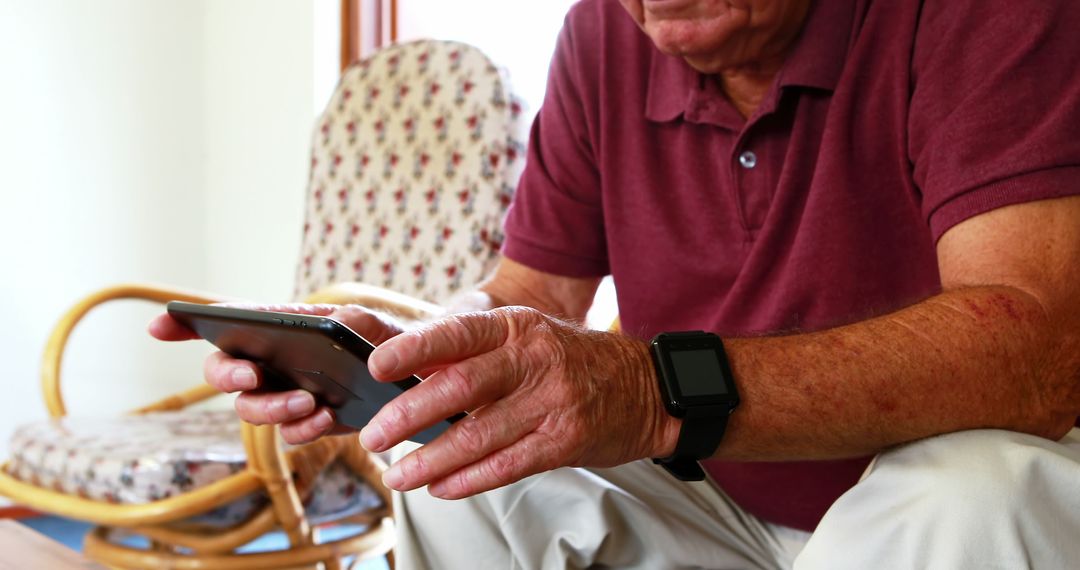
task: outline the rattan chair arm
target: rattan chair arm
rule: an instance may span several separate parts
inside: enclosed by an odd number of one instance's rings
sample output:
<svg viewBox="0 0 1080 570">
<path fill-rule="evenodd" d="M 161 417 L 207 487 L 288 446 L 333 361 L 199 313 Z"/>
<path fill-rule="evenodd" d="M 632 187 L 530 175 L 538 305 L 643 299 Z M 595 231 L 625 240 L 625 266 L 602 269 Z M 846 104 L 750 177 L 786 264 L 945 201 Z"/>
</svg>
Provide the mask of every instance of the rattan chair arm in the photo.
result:
<svg viewBox="0 0 1080 570">
<path fill-rule="evenodd" d="M 8 467 L 5 463 L 0 469 L 0 494 L 35 510 L 109 526 L 129 527 L 159 524 L 181 520 L 203 513 L 217 506 L 226 504 L 262 488 L 262 481 L 251 471 L 244 471 L 178 496 L 143 504 L 110 504 L 44 488 L 16 479 L 8 473 Z"/>
<path fill-rule="evenodd" d="M 84 498 L 34 485 L 20 480 L 11 475 L 7 464 L 0 465 L 0 496 L 8 497 L 20 504 L 41 512 L 46 512 L 103 525 L 129 528 L 155 525 L 180 521 L 229 503 L 264 487 L 264 480 L 254 470 L 255 462 L 262 458 L 266 450 L 262 449 L 254 456 L 248 448 L 249 466 L 246 470 L 180 495 L 143 504 L 115 504 Z M 303 462 L 310 458 L 315 461 L 329 461 L 322 458 L 326 454 L 318 445 L 343 445 L 332 441 L 324 443 L 320 442 L 313 443 L 314 449 L 296 448 L 284 453 L 279 464 L 285 466 L 283 475 L 289 475 L 288 465 Z M 311 483 L 305 480 L 297 492 L 303 494 L 307 492 Z M 258 428 L 273 433 L 276 429 L 268 425 Z M 258 440 L 254 440 L 255 446 L 259 445 Z"/>
<path fill-rule="evenodd" d="M 359 441 L 356 437 L 345 446 L 341 458 L 352 471 L 363 479 L 374 489 L 388 509 L 392 509 L 392 492 L 382 483 L 382 475 L 388 466 L 375 454 L 367 452 L 359 445 Z"/>
<path fill-rule="evenodd" d="M 271 501 L 278 523 L 289 538 L 292 547 L 308 546 L 313 543 L 311 527 L 306 518 L 298 490 L 291 473 L 290 464 L 282 450 L 279 432 L 277 426 L 271 425 L 256 426 L 245 423 L 241 427 L 248 458 L 248 469 L 260 479 Z"/>
<path fill-rule="evenodd" d="M 176 547 L 187 548 L 198 554 L 226 554 L 244 545 L 273 530 L 277 525 L 277 520 L 272 506 L 266 506 L 255 515 L 240 525 L 227 529 L 206 529 L 194 530 L 182 528 L 177 529 L 170 526 L 138 526 L 130 529 L 133 534 L 141 535 L 158 542 Z"/>
<path fill-rule="evenodd" d="M 261 570 L 267 568 L 292 568 L 313 565 L 348 554 L 359 554 L 360 559 L 383 555 L 389 551 L 394 541 L 393 521 L 385 518 L 366 532 L 327 543 L 280 551 L 198 556 L 143 550 L 112 544 L 106 536 L 107 529 L 97 528 L 87 535 L 84 544 L 85 554 L 92 559 L 101 561 L 110 566 L 124 568 L 170 568 L 178 570 Z"/>
<path fill-rule="evenodd" d="M 336 460 L 341 456 L 348 439 L 357 437 L 353 436 L 332 436 L 324 437 L 314 442 L 290 449 L 286 452 L 287 466 L 297 487 L 298 492 L 303 498 L 306 491 L 314 486 L 315 480 Z"/>
<path fill-rule="evenodd" d="M 163 543 L 186 548 L 200 554 L 223 554 L 231 551 L 270 531 L 278 525 L 274 505 L 269 505 L 247 521 L 231 529 L 195 528 L 149 526 L 132 528 L 133 532 Z M 298 495 L 305 501 L 313 491 L 318 477 L 341 453 L 345 442 L 340 437 L 321 439 L 314 443 L 290 451 L 285 455 L 296 473 L 295 480 Z M 381 508 L 373 512 L 368 522 L 372 523 L 387 515 L 387 509 Z"/>
<path fill-rule="evenodd" d="M 108 301 L 119 299 L 139 299 L 164 303 L 170 300 L 179 300 L 202 303 L 219 302 L 222 298 L 178 288 L 148 284 L 121 284 L 97 291 L 81 299 L 63 315 L 53 329 L 48 339 L 43 356 L 41 377 L 43 393 L 47 409 L 51 417 L 61 417 L 67 414 L 61 390 L 61 363 L 67 342 L 73 329 L 88 312 L 97 306 Z"/>
<path fill-rule="evenodd" d="M 164 412 L 181 410 L 193 404 L 221 395 L 222 393 L 208 384 L 201 384 L 183 392 L 169 396 L 159 401 L 137 409 L 132 412 L 134 414 L 145 414 L 155 412 Z"/>
<path fill-rule="evenodd" d="M 612 323 L 610 325 L 608 329 L 609 332 L 618 333 L 622 332 L 620 317 L 616 316 Z"/>
<path fill-rule="evenodd" d="M 364 283 L 350 282 L 343 282 L 326 287 L 313 293 L 305 301 L 309 303 L 349 304 L 358 304 L 372 309 L 384 311 L 409 320 L 424 320 L 438 317 L 446 313 L 442 307 L 407 295 Z"/>
</svg>

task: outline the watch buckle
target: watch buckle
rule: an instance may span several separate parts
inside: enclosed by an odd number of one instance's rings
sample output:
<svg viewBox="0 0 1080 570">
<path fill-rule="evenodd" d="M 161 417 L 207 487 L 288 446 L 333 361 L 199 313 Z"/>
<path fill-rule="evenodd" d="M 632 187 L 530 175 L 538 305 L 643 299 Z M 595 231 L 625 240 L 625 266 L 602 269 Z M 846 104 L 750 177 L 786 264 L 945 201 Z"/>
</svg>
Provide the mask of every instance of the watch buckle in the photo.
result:
<svg viewBox="0 0 1080 570">
<path fill-rule="evenodd" d="M 688 457 L 671 457 L 667 458 L 655 458 L 651 461 L 661 466 L 670 474 L 677 479 L 681 481 L 703 481 L 705 478 L 705 473 L 698 461 Z"/>
</svg>

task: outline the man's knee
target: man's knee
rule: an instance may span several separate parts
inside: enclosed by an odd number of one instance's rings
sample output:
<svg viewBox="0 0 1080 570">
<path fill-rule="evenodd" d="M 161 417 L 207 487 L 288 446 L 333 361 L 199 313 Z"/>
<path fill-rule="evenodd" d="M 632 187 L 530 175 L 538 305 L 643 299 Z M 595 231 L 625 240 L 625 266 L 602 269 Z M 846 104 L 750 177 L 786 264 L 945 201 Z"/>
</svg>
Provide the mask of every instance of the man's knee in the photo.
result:
<svg viewBox="0 0 1080 570">
<path fill-rule="evenodd" d="M 612 514 L 599 507 L 607 496 L 618 492 L 616 488 L 605 484 L 586 470 L 560 469 L 535 475 L 519 482 L 468 498 L 450 501 L 433 497 L 423 490 L 395 494 L 395 514 L 397 518 L 401 558 L 407 567 L 429 568 L 502 568 L 524 563 L 540 567 L 587 567 L 605 543 L 606 534 L 612 523 L 602 518 Z"/>
<path fill-rule="evenodd" d="M 1070 548 L 1080 523 L 1080 447 L 1073 442 L 1067 445 L 1024 434 L 994 430 L 974 430 L 940 436 L 901 446 L 880 455 L 862 481 L 832 505 L 797 562 L 796 568 L 935 568 L 980 567 L 991 562 L 998 567 L 1030 567 L 1034 551 L 1039 553 L 1039 567 L 1056 567 L 1054 561 Z"/>
<path fill-rule="evenodd" d="M 912 443 L 884 453 L 878 457 L 867 479 L 876 477 L 889 480 L 890 487 L 907 490 L 908 500 L 922 503 L 921 507 L 955 517 L 964 513 L 976 513 L 992 507 L 999 515 L 1002 509 L 1021 508 L 1029 502 L 1031 493 L 1041 493 L 1038 479 L 1045 474 L 1044 468 L 1065 467 L 1072 461 L 1057 451 L 1058 444 L 1035 436 L 999 430 L 972 430 L 943 435 Z"/>
<path fill-rule="evenodd" d="M 911 443 L 881 454 L 876 460 L 869 477 L 888 477 L 934 505 L 963 504 L 984 504 L 986 499 L 995 500 L 1012 495 L 1006 490 L 1021 483 L 1017 478 L 1018 472 L 1024 471 L 1019 466 L 1031 452 L 1019 434 L 995 430 L 973 430 L 943 435 Z"/>
</svg>

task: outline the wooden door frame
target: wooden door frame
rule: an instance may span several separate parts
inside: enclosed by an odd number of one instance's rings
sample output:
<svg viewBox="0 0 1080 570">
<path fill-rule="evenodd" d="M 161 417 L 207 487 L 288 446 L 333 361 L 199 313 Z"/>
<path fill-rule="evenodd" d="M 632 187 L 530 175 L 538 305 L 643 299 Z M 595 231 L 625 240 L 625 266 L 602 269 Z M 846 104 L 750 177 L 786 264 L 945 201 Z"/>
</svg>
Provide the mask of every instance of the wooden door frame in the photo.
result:
<svg viewBox="0 0 1080 570">
<path fill-rule="evenodd" d="M 366 17 L 373 18 L 374 28 L 374 50 L 398 41 L 398 0 L 341 0 L 341 30 L 340 67 L 343 72 L 350 64 L 363 56 L 364 46 L 362 42 L 362 25 Z M 384 35 L 388 31 L 389 43 Z"/>
</svg>

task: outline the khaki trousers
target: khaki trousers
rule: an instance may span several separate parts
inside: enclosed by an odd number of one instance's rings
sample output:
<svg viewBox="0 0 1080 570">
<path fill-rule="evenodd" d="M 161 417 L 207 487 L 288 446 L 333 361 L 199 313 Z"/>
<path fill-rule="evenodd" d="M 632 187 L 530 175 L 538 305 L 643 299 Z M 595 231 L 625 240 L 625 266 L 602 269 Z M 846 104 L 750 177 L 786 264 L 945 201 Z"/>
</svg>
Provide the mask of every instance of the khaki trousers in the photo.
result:
<svg viewBox="0 0 1080 570">
<path fill-rule="evenodd" d="M 423 489 L 394 496 L 399 538 L 395 554 L 399 569 L 553 569 L 599 567 L 657 569 L 696 568 L 753 569 L 793 568 L 797 570 L 844 569 L 1080 568 L 1080 429 L 1075 429 L 1059 442 L 1006 431 L 982 430 L 955 433 L 908 444 L 879 455 L 857 485 L 835 502 L 813 534 L 767 523 L 743 511 L 711 482 L 682 483 L 645 460 L 610 469 L 558 469 L 470 499 L 451 502 L 433 498 Z"/>
</svg>

